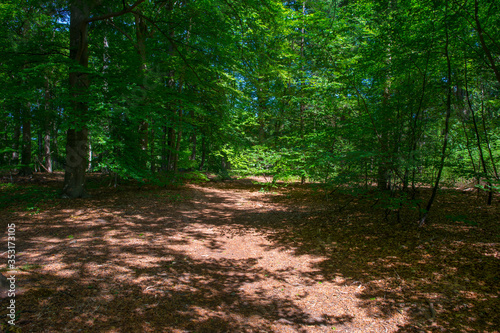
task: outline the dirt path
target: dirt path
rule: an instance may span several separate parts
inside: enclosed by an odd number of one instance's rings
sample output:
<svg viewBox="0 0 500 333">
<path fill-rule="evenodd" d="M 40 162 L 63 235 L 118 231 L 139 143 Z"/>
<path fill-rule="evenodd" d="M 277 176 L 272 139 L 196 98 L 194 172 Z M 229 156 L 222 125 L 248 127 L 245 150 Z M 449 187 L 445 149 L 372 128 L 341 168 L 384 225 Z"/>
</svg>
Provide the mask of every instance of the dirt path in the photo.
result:
<svg viewBox="0 0 500 333">
<path fill-rule="evenodd" d="M 288 232 L 288 225 L 313 223 L 311 212 L 322 208 L 308 206 L 298 198 L 293 198 L 294 206 L 279 201 L 289 195 L 285 190 L 277 194 L 263 193 L 248 181 L 202 185 L 188 185 L 178 190 L 102 192 L 90 199 L 69 201 L 59 200 L 36 215 L 10 212 L 9 220 L 17 223 L 18 265 L 25 268 L 18 275 L 19 285 L 25 290 L 17 299 L 19 315 L 18 324 L 26 332 L 413 332 L 416 317 L 431 322 L 433 314 L 426 303 L 412 300 L 411 295 L 395 297 L 396 289 L 387 284 L 387 276 L 362 274 L 370 264 L 370 252 L 349 254 L 349 249 L 335 248 L 336 240 L 327 246 L 322 229 L 317 229 L 317 248 L 309 251 L 302 236 L 295 231 Z M 358 264 L 356 260 L 364 255 L 368 262 Z M 389 277 L 398 275 L 391 270 Z"/>
</svg>

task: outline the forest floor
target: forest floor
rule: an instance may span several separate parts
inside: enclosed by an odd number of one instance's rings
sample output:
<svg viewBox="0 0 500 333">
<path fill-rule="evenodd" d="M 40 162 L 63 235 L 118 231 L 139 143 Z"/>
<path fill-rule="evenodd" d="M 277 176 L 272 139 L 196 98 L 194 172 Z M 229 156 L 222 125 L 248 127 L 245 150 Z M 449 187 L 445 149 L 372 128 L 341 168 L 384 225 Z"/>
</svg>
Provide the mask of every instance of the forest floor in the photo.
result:
<svg viewBox="0 0 500 333">
<path fill-rule="evenodd" d="M 0 184 L 0 227 L 7 231 L 7 224 L 15 223 L 16 277 L 16 329 L 7 324 L 5 315 L 10 298 L 4 295 L 0 302 L 3 329 L 7 331 L 38 332 L 418 332 L 499 332 L 500 316 L 500 207 L 498 196 L 492 206 L 486 206 L 485 198 L 472 192 L 450 189 L 440 191 L 427 226 L 416 228 L 417 215 L 403 211 L 400 220 L 375 205 L 373 200 L 355 198 L 338 191 L 328 198 L 315 184 L 279 186 L 263 192 L 263 186 L 248 179 L 185 185 L 167 189 L 149 186 L 125 185 L 112 188 L 98 176 L 89 176 L 90 198 L 70 200 L 56 198 L 62 183 L 62 174 L 37 175 L 30 179 L 18 179 L 17 185 Z M 7 261 L 7 236 L 4 232 L 0 246 L 5 268 Z M 421 198 L 428 198 L 429 192 L 423 188 Z M 9 276 L 13 272 L 3 269 L 3 274 Z"/>
</svg>

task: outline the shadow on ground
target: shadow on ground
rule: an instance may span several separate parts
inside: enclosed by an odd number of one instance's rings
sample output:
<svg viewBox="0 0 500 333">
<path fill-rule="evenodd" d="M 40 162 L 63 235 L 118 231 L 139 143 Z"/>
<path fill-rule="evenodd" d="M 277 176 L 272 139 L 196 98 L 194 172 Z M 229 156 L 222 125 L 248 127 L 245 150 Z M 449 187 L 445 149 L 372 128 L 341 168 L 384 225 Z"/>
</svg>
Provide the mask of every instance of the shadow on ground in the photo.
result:
<svg viewBox="0 0 500 333">
<path fill-rule="evenodd" d="M 406 321 L 392 332 L 496 332 L 500 320 L 499 285 L 498 207 L 485 207 L 481 200 L 454 191 L 442 192 L 431 224 L 424 228 L 413 228 L 415 218 L 410 211 L 398 224 L 392 219 L 384 220 L 384 213 L 372 207 L 372 202 L 354 200 L 338 195 L 325 202 L 323 195 L 304 185 L 274 189 L 275 194 L 262 194 L 260 185 L 245 181 L 223 183 L 190 186 L 176 190 L 123 188 L 117 191 L 109 189 L 96 190 L 90 199 L 67 200 L 51 199 L 39 204 L 40 211 L 34 214 L 21 206 L 4 209 L 2 227 L 9 223 L 16 223 L 18 261 L 20 266 L 19 283 L 27 291 L 17 297 L 18 325 L 23 331 L 60 332 L 274 332 L 280 327 L 291 332 L 325 332 L 330 331 L 359 332 L 352 324 L 357 312 L 334 316 L 314 316 L 292 296 L 268 297 L 267 291 L 253 290 L 250 294 L 242 290 L 243 285 L 250 286 L 269 278 L 280 280 L 293 276 L 307 283 L 337 283 L 339 287 L 350 286 L 360 311 L 376 322 L 387 322 L 397 315 L 406 317 Z M 310 255 L 318 257 L 310 272 L 270 270 L 256 264 L 259 258 L 200 257 L 179 249 L 196 241 L 213 254 L 224 251 L 224 237 L 242 236 L 258 232 L 270 241 L 262 250 L 288 251 L 295 256 Z M 470 220 L 458 221 L 452 216 L 467 216 Z M 240 200 L 237 193 L 252 193 Z M 0 306 L 5 309 L 8 299 L 2 299 Z"/>
</svg>

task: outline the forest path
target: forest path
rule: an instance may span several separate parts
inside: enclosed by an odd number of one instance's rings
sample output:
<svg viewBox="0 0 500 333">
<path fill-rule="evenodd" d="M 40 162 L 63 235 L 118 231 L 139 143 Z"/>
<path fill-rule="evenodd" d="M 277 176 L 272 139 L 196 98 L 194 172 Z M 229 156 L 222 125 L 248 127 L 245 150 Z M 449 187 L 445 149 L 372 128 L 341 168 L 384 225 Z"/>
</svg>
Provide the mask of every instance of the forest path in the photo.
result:
<svg viewBox="0 0 500 333">
<path fill-rule="evenodd" d="M 92 199 L 58 200 L 42 205 L 40 213 L 10 212 L 7 220 L 16 223 L 17 266 L 22 268 L 17 279 L 26 292 L 18 296 L 19 325 L 27 332 L 75 332 L 79 330 L 97 332 L 418 332 L 417 326 L 433 324 L 435 314 L 429 308 L 430 291 L 425 294 L 412 281 L 423 281 L 423 288 L 435 288 L 423 279 L 429 274 L 423 271 L 420 279 L 413 279 L 419 273 L 408 264 L 426 258 L 413 238 L 407 242 L 396 234 L 387 236 L 381 225 L 371 230 L 374 213 L 354 206 L 345 219 L 337 217 L 334 209 L 304 189 L 279 188 L 270 193 L 260 191 L 262 186 L 246 180 L 228 182 L 186 185 L 177 189 L 95 189 Z M 437 257 L 427 269 L 433 269 L 443 260 Z M 414 246 L 413 251 L 405 251 L 406 246 Z M 448 285 L 435 285 L 436 290 Z"/>
</svg>

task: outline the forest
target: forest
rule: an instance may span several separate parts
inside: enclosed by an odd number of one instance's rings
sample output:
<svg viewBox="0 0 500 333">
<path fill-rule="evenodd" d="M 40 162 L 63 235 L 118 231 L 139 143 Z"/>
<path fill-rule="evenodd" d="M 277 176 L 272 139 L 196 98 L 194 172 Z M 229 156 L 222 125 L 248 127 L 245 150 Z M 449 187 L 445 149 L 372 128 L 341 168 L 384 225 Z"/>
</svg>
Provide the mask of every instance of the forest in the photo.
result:
<svg viewBox="0 0 500 333">
<path fill-rule="evenodd" d="M 0 6 L 0 170 L 0 226 L 3 230 L 0 297 L 3 331 L 190 332 L 499 332 L 500 236 L 500 2 L 495 0 L 264 0 L 3 0 Z M 16 304 L 15 315 L 4 317 L 8 304 Z"/>
</svg>

